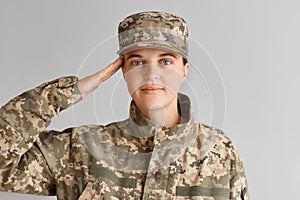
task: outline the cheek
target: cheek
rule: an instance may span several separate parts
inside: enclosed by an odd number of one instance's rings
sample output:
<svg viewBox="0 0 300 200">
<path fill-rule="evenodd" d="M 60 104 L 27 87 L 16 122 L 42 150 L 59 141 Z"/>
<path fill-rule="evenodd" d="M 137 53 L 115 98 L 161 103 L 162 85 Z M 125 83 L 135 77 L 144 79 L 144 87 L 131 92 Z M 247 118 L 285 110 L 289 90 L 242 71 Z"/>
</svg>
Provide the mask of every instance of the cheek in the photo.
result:
<svg viewBox="0 0 300 200">
<path fill-rule="evenodd" d="M 184 75 L 185 70 L 184 66 L 179 65 L 181 66 L 176 66 L 174 69 L 176 72 L 182 76 Z"/>
<path fill-rule="evenodd" d="M 127 85 L 128 90 L 131 96 L 143 83 L 143 80 L 141 74 L 141 69 L 134 69 L 128 70 L 124 69 L 123 71 L 123 75 Z"/>
<path fill-rule="evenodd" d="M 128 71 L 129 71 L 128 66 L 124 65 L 123 65 L 121 69 L 122 69 L 123 75 Z"/>
<path fill-rule="evenodd" d="M 130 68 L 130 62 L 129 62 L 125 60 L 123 64 L 122 69 L 123 73 L 126 73 Z"/>
<path fill-rule="evenodd" d="M 178 69 L 173 69 L 166 72 L 166 76 L 163 76 L 163 81 L 165 85 L 168 89 L 168 90 L 174 94 L 177 94 L 182 83 L 184 79 L 183 74 L 182 68 L 176 68 Z"/>
</svg>

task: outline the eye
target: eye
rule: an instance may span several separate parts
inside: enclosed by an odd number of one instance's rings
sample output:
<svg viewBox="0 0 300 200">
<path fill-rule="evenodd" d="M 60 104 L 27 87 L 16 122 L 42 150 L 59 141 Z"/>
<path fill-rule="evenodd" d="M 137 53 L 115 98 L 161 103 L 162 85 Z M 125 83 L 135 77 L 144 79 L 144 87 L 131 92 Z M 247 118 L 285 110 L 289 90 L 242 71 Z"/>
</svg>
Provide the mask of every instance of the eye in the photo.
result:
<svg viewBox="0 0 300 200">
<path fill-rule="evenodd" d="M 163 60 L 160 62 L 164 65 L 169 65 L 173 63 L 169 60 Z"/>
<path fill-rule="evenodd" d="M 135 60 L 137 61 L 133 61 L 132 64 L 132 65 L 136 66 L 144 64 L 143 63 L 143 62 L 139 60 Z"/>
</svg>

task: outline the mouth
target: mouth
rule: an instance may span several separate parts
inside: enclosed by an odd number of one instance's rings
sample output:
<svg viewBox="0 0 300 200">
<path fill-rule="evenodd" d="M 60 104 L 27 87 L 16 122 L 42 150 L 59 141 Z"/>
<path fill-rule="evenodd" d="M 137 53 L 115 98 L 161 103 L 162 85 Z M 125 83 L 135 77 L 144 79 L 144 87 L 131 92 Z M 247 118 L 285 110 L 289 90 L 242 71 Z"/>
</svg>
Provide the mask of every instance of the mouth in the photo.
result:
<svg viewBox="0 0 300 200">
<path fill-rule="evenodd" d="M 146 86 L 141 88 L 141 92 L 142 91 L 147 94 L 155 94 L 160 92 L 164 90 L 164 88 L 159 86 L 155 86 L 151 85 L 152 86 Z"/>
</svg>

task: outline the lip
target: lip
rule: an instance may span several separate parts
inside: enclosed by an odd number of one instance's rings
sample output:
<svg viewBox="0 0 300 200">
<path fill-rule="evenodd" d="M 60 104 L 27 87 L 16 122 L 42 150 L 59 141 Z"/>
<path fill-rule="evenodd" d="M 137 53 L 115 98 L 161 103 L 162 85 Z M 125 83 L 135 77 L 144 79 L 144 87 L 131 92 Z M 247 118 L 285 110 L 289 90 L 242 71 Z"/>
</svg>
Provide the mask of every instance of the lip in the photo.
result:
<svg viewBox="0 0 300 200">
<path fill-rule="evenodd" d="M 165 89 L 162 88 L 164 87 L 154 86 L 146 86 L 140 89 L 142 90 L 142 91 L 148 94 L 155 94 Z"/>
</svg>

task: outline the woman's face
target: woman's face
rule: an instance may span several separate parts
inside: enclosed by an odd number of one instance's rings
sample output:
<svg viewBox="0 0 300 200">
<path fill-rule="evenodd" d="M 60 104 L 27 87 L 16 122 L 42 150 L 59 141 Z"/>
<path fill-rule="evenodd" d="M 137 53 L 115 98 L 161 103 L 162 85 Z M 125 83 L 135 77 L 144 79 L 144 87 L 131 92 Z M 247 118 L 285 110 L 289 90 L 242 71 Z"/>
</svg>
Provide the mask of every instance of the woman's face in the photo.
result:
<svg viewBox="0 0 300 200">
<path fill-rule="evenodd" d="M 177 100 L 177 95 L 180 86 L 187 76 L 189 65 L 188 63 L 184 64 L 182 56 L 169 50 L 154 48 L 144 48 L 129 52 L 124 54 L 124 63 L 122 68 L 123 74 L 128 86 L 128 90 L 139 109 L 144 113 L 149 112 L 149 110 L 161 107 L 165 108 L 173 102 Z"/>
</svg>

